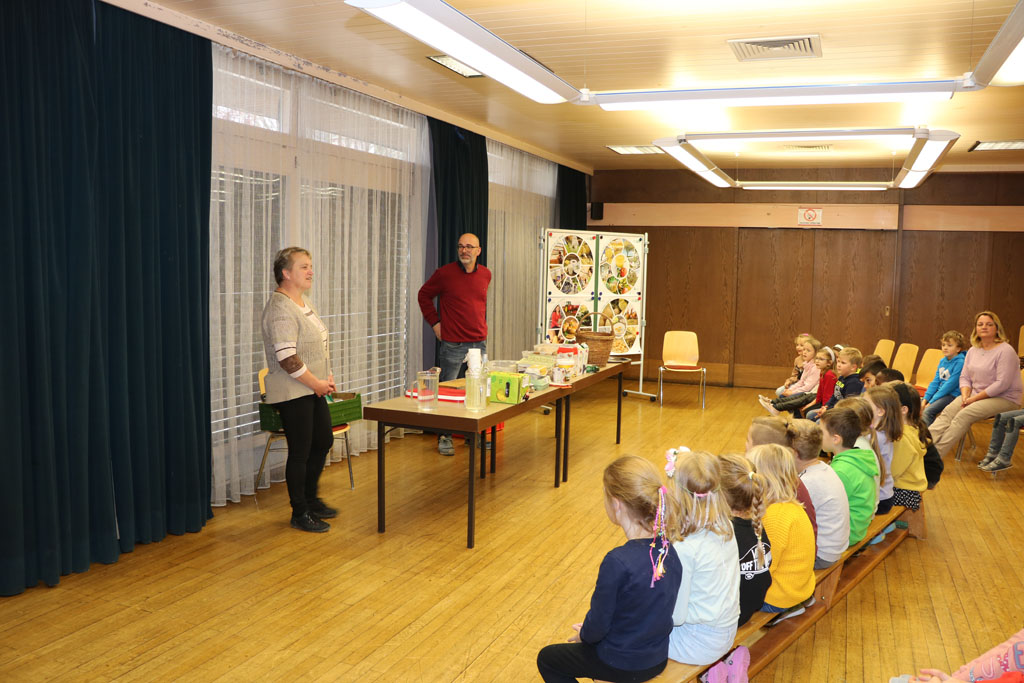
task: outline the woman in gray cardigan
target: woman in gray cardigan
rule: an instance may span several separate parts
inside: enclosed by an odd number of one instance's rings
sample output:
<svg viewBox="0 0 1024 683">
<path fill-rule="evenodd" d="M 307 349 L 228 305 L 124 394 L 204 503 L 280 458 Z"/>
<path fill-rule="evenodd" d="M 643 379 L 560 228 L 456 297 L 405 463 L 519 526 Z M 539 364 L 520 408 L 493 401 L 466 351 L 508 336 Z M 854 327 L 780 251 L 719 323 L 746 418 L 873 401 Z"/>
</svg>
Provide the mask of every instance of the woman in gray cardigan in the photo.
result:
<svg viewBox="0 0 1024 683">
<path fill-rule="evenodd" d="M 304 296 L 312 286 L 313 272 L 311 256 L 304 248 L 291 247 L 279 251 L 274 260 L 274 276 L 278 285 L 265 306 L 262 317 L 262 331 L 268 370 L 265 382 L 266 400 L 279 411 L 287 441 L 286 481 L 292 510 L 291 527 L 310 532 L 326 532 L 330 526 L 322 520 L 337 516 L 337 510 L 324 503 L 317 495 L 318 482 L 333 441 L 330 413 L 324 396 L 336 390 L 330 367 L 328 332 L 315 310 Z"/>
</svg>

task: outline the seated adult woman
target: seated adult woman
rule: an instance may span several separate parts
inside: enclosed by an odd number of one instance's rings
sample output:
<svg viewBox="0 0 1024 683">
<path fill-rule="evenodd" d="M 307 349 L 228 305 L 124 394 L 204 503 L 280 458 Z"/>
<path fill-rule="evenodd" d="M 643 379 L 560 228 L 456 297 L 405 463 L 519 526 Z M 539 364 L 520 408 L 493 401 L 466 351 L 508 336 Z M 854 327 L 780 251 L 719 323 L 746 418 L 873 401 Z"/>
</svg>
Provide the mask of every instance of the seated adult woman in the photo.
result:
<svg viewBox="0 0 1024 683">
<path fill-rule="evenodd" d="M 974 422 L 1017 408 L 1024 393 L 1016 352 L 1009 343 L 1001 322 L 996 314 L 990 311 L 982 311 L 976 315 L 974 329 L 971 335 L 972 348 L 968 349 L 960 379 L 961 396 L 953 400 L 929 427 L 938 453 L 943 456 L 966 434 Z"/>
</svg>

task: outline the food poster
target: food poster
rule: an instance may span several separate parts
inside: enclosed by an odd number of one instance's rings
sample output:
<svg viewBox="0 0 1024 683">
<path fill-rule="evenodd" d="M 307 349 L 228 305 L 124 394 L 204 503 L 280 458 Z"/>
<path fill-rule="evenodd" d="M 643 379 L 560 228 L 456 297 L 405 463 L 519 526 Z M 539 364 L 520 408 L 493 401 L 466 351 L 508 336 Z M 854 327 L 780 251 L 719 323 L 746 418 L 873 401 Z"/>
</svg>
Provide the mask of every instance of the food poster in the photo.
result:
<svg viewBox="0 0 1024 683">
<path fill-rule="evenodd" d="M 641 300 L 637 297 L 610 297 L 602 295 L 599 304 L 598 310 L 602 315 L 598 317 L 598 331 L 604 332 L 611 331 L 614 335 L 611 354 L 630 354 L 641 353 L 642 315 Z"/>
<path fill-rule="evenodd" d="M 547 305 L 548 311 L 546 325 L 546 341 L 552 343 L 576 343 L 576 332 L 581 328 L 592 329 L 592 320 L 593 300 L 589 298 L 578 298 L 555 297 L 549 296 Z"/>
<path fill-rule="evenodd" d="M 586 296 L 593 298 L 595 266 L 596 235 L 591 233 L 548 231 L 546 248 L 548 276 L 546 286 L 549 296 L 565 295 L 570 296 Z"/>
<path fill-rule="evenodd" d="M 611 295 L 626 295 L 637 296 L 641 294 L 640 289 L 643 285 L 644 251 L 644 236 L 640 235 L 616 236 L 618 235 L 599 235 L 599 247 L 600 251 L 598 275 L 599 279 L 598 294 Z"/>
</svg>

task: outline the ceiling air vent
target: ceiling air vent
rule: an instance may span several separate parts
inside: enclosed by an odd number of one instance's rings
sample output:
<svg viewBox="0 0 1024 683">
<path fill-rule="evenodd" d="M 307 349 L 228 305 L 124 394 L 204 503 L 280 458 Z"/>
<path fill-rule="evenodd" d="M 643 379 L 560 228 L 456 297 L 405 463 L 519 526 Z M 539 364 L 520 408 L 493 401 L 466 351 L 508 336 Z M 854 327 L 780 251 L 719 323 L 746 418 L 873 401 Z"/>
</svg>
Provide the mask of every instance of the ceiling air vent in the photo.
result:
<svg viewBox="0 0 1024 683">
<path fill-rule="evenodd" d="M 820 37 L 817 33 L 812 35 L 728 40 L 729 44 L 739 61 L 748 61 L 821 57 L 821 48 Z"/>
</svg>

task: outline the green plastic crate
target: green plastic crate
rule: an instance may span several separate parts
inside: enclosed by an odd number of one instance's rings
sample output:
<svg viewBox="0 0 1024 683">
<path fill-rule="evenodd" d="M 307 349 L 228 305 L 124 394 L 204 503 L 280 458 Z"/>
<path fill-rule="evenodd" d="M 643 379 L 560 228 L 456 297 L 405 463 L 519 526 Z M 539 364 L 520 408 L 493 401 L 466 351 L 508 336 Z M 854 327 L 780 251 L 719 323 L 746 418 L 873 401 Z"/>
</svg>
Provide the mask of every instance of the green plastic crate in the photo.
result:
<svg viewBox="0 0 1024 683">
<path fill-rule="evenodd" d="M 350 423 L 362 419 L 361 393 L 335 392 L 332 396 L 333 401 L 328 401 L 332 426 Z M 280 414 L 273 405 L 261 401 L 258 405 L 261 430 L 274 432 L 282 429 Z"/>
</svg>

